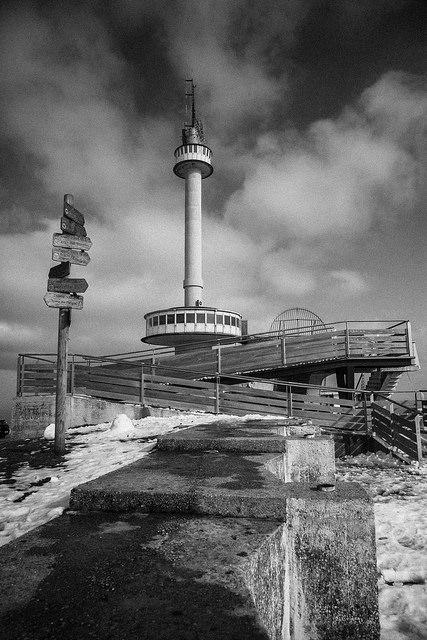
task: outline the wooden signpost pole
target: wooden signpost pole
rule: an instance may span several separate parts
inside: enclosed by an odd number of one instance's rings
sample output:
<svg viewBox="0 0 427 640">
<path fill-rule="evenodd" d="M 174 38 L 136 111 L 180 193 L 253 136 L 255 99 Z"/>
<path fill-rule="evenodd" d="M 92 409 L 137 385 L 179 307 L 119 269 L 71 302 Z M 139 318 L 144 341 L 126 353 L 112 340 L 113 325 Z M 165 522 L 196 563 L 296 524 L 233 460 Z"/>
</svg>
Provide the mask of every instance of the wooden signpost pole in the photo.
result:
<svg viewBox="0 0 427 640">
<path fill-rule="evenodd" d="M 66 399 L 67 397 L 67 369 L 69 333 L 71 321 L 71 308 L 59 308 L 58 337 L 57 363 L 56 398 L 55 421 L 55 438 L 54 447 L 56 455 L 65 453 L 65 435 L 68 428 L 69 417 L 67 411 Z M 73 207 L 74 201 L 73 195 L 67 194 L 64 197 L 64 207 L 67 203 Z"/>
<path fill-rule="evenodd" d="M 57 367 L 56 396 L 55 427 L 55 453 L 62 454 L 65 452 L 65 435 L 68 428 L 69 419 L 66 402 L 67 394 L 67 371 L 68 349 L 69 332 L 71 321 L 71 309 L 59 309 L 58 338 Z"/>
<path fill-rule="evenodd" d="M 65 452 L 65 436 L 71 421 L 71 407 L 67 407 L 67 366 L 69 333 L 71 321 L 71 309 L 83 309 L 83 297 L 76 294 L 85 292 L 88 287 L 86 280 L 81 278 L 69 278 L 71 264 L 84 266 L 89 263 L 90 257 L 87 251 L 93 245 L 84 227 L 85 221 L 83 214 L 74 207 L 74 197 L 70 194 L 65 194 L 64 199 L 61 226 L 62 233 L 54 233 L 52 243 L 52 259 L 60 264 L 50 268 L 48 280 L 47 291 L 43 299 L 48 307 L 59 309 L 56 393 L 55 426 L 55 438 L 54 447 L 55 453 L 60 455 Z M 74 389 L 74 361 L 73 363 L 70 388 L 71 395 Z"/>
</svg>

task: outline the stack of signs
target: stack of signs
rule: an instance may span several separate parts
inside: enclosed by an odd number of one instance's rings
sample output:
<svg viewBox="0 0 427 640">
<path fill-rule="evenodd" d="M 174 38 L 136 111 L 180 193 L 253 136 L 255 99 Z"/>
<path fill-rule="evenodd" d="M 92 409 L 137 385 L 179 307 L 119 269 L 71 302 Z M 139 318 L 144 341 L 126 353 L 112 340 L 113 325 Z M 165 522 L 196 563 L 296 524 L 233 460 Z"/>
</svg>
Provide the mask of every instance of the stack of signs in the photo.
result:
<svg viewBox="0 0 427 640">
<path fill-rule="evenodd" d="M 64 201 L 64 214 L 61 220 L 62 233 L 54 233 L 53 238 L 52 259 L 61 263 L 50 269 L 47 290 L 44 300 L 48 307 L 83 309 L 83 297 L 76 294 L 83 293 L 87 290 L 88 285 L 85 279 L 69 278 L 70 270 L 70 264 L 86 265 L 91 261 L 87 251 L 92 245 L 84 227 L 85 222 L 84 217 L 80 212 L 68 203 Z"/>
</svg>

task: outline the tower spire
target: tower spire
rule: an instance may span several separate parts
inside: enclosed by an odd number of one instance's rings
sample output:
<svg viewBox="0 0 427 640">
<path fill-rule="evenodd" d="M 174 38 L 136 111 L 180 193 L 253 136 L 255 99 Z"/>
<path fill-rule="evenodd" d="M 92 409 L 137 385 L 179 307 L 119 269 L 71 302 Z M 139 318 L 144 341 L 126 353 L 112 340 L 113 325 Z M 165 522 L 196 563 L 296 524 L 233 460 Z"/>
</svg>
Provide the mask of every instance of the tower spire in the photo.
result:
<svg viewBox="0 0 427 640">
<path fill-rule="evenodd" d="M 191 123 L 185 123 L 182 132 L 182 143 L 185 144 L 193 143 L 198 144 L 205 144 L 205 139 L 201 120 L 198 120 L 196 116 L 195 93 L 196 86 L 192 78 L 185 80 L 186 84 L 186 90 L 185 94 L 186 102 L 186 114 L 188 114 L 189 106 L 191 107 Z"/>
</svg>

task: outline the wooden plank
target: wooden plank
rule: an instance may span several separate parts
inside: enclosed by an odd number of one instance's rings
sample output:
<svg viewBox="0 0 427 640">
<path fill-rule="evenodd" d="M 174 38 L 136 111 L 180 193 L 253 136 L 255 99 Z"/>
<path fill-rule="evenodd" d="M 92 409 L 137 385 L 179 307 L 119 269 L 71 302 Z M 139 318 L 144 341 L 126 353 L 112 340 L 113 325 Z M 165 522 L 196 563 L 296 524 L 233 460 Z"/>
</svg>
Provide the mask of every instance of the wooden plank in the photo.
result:
<svg viewBox="0 0 427 640">
<path fill-rule="evenodd" d="M 79 236 L 60 233 L 54 233 L 53 236 L 52 243 L 54 247 L 60 247 L 83 250 L 88 250 L 92 247 L 92 242 L 89 237 Z"/>
<path fill-rule="evenodd" d="M 83 309 L 83 297 L 81 296 L 61 293 L 47 292 L 43 299 L 45 303 L 48 307 L 64 309 Z"/>
<path fill-rule="evenodd" d="M 132 403 L 139 404 L 139 396 L 133 395 L 128 395 L 124 393 L 119 393 L 114 391 L 92 390 L 85 389 L 85 393 L 94 397 L 96 397 L 113 400 L 120 400 Z"/>
<path fill-rule="evenodd" d="M 64 208 L 63 210 L 64 216 L 78 224 L 83 226 L 85 223 L 85 219 L 82 213 L 76 209 L 71 205 L 68 203 L 64 203 Z"/>
<path fill-rule="evenodd" d="M 88 284 L 85 279 L 71 278 L 49 278 L 48 280 L 47 291 L 50 292 L 78 293 L 83 293 L 88 289 Z"/>
<path fill-rule="evenodd" d="M 240 410 L 246 413 L 250 413 L 271 414 L 278 415 L 287 416 L 287 411 L 286 407 L 277 407 L 261 406 L 257 404 L 235 402 L 226 398 L 221 397 L 220 402 L 220 412 L 226 412 L 230 413 L 234 409 Z"/>
<path fill-rule="evenodd" d="M 68 261 L 64 261 L 59 264 L 54 266 L 50 268 L 49 273 L 49 278 L 62 278 L 68 276 L 70 273 L 70 262 Z"/>
<path fill-rule="evenodd" d="M 133 380 L 114 377 L 99 376 L 91 374 L 75 374 L 75 383 L 78 385 L 86 385 L 97 386 L 98 383 L 102 384 L 120 386 L 130 387 L 134 388 L 139 388 L 140 382 L 139 380 Z"/>
<path fill-rule="evenodd" d="M 255 406 L 263 407 L 268 406 L 275 407 L 279 407 L 285 410 L 287 409 L 287 400 L 281 400 L 283 401 L 269 399 L 265 398 L 241 395 L 234 394 L 230 395 L 223 391 L 220 397 L 224 400 L 230 400 L 230 402 L 239 403 L 247 403 Z"/>
<path fill-rule="evenodd" d="M 147 404 L 154 406 L 173 408 L 179 409 L 188 410 L 194 409 L 192 403 L 187 403 L 183 401 L 156 399 L 151 400 L 147 398 Z M 204 405 L 199 405 L 197 410 L 205 410 L 208 412 L 213 413 L 213 405 L 206 404 Z"/>
<path fill-rule="evenodd" d="M 207 398 L 211 398 L 213 402 L 214 395 L 213 392 L 209 394 L 209 393 L 200 391 L 198 392 L 195 391 L 191 393 L 183 393 L 178 390 L 176 391 L 158 388 L 147 387 L 145 389 L 146 396 L 154 398 L 183 398 L 187 400 L 191 399 L 200 400 L 198 399 L 204 400 Z"/>
<path fill-rule="evenodd" d="M 73 264 L 86 266 L 90 261 L 90 255 L 86 252 L 73 249 L 61 248 L 62 247 L 57 248 L 53 247 L 52 250 L 52 260 L 62 262 L 67 261 Z"/>
<path fill-rule="evenodd" d="M 181 385 L 190 388 L 212 389 L 216 386 L 211 382 L 206 382 L 199 380 L 191 380 L 175 377 L 164 376 L 154 375 L 151 379 L 149 372 L 145 372 L 147 376 L 147 382 L 150 382 L 152 380 L 157 383 L 171 383 Z"/>
</svg>

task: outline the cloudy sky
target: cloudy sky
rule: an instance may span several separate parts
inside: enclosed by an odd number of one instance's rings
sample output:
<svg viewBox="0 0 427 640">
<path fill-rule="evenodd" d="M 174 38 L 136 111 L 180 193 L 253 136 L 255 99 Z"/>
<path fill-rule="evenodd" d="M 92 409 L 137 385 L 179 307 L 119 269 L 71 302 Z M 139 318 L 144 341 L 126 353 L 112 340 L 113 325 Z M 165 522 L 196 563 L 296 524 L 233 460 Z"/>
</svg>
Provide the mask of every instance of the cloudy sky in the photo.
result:
<svg viewBox="0 0 427 640">
<path fill-rule="evenodd" d="M 248 318 L 251 332 L 267 330 L 273 317 L 290 306 L 308 307 L 327 321 L 350 319 L 411 319 L 421 359 L 427 363 L 426 240 L 426 105 L 424 3 L 411 0 L 124 0 L 57 2 L 13 1 L 0 8 L 0 215 L 0 417 L 6 417 L 14 392 L 16 355 L 20 352 L 54 352 L 56 345 L 57 313 L 42 302 L 51 261 L 51 234 L 59 229 L 63 193 L 74 193 L 76 207 L 86 215 L 86 226 L 93 243 L 89 267 L 73 267 L 72 275 L 89 280 L 83 311 L 73 312 L 70 351 L 99 354 L 140 349 L 146 311 L 183 302 L 183 182 L 172 175 L 173 155 L 184 119 L 184 78 L 193 76 L 197 84 L 198 108 L 214 158 L 214 175 L 203 183 L 204 303 L 236 310 Z M 427 386 L 427 379 L 420 374 L 410 376 L 415 387 Z"/>
</svg>

